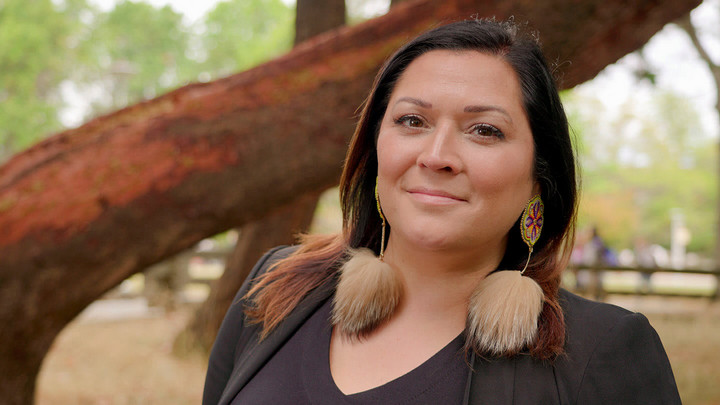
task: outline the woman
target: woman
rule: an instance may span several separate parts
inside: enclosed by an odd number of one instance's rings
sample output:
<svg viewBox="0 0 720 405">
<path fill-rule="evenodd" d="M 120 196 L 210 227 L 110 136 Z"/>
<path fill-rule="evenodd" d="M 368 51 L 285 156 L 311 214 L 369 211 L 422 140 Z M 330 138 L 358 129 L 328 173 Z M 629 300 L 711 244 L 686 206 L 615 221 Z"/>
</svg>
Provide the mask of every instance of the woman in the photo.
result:
<svg viewBox="0 0 720 405">
<path fill-rule="evenodd" d="M 424 33 L 397 51 L 382 68 L 367 100 L 349 150 L 340 186 L 344 220 L 343 235 L 307 238 L 299 247 L 275 248 L 258 263 L 228 312 L 211 354 L 203 404 L 392 404 L 565 404 L 680 403 L 672 372 L 659 338 L 643 316 L 610 305 L 594 303 L 559 290 L 559 278 L 570 254 L 576 204 L 575 165 L 567 121 L 551 74 L 535 41 L 519 34 L 513 25 L 480 19 L 449 24 Z"/>
</svg>

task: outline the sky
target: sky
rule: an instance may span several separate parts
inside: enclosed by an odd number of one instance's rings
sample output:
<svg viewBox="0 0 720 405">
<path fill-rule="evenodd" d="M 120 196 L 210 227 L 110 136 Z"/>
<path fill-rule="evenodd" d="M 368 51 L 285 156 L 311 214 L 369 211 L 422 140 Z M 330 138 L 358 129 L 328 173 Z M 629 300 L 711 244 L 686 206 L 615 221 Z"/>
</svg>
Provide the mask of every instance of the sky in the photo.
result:
<svg viewBox="0 0 720 405">
<path fill-rule="evenodd" d="M 717 137 L 720 125 L 715 108 L 716 93 L 711 74 L 707 66 L 699 57 L 686 33 L 676 26 L 668 25 L 649 41 L 644 50 L 644 55 L 657 74 L 656 81 L 656 88 L 671 90 L 687 98 L 696 108 L 700 114 L 703 128 L 708 134 Z M 609 109 L 619 109 L 629 100 L 642 103 L 652 96 L 653 90 L 649 83 L 638 82 L 633 75 L 633 68 L 639 66 L 640 60 L 636 55 L 630 54 L 614 64 L 607 67 L 594 79 L 580 86 L 577 90 L 582 94 L 597 95 Z M 720 16 L 717 5 L 719 0 L 705 0 L 705 2 L 691 13 L 692 22 L 700 27 L 699 33 L 701 41 L 717 64 L 720 59 Z"/>
<path fill-rule="evenodd" d="M 706 65 L 701 61 L 685 33 L 677 27 L 670 25 L 654 36 L 645 48 L 645 55 L 650 65 L 656 68 L 658 88 L 671 90 L 686 97 L 696 108 L 700 114 L 704 131 L 714 137 L 719 135 L 720 122 L 714 109 L 716 95 L 710 73 Z M 639 59 L 634 55 L 630 55 L 609 66 L 593 80 L 578 87 L 580 94 L 594 95 L 600 98 L 609 111 L 619 113 L 621 108 L 630 100 L 641 103 L 652 96 L 653 88 L 647 83 L 638 82 L 633 75 L 633 68 L 638 65 Z M 720 62 L 720 17 L 717 6 L 718 0 L 705 0 L 703 4 L 693 11 L 691 15 L 694 23 L 701 27 L 701 40 L 709 49 L 713 59 Z M 185 15 L 187 22 L 195 22 L 201 19 L 205 13 L 214 7 L 219 0 L 145 0 L 156 6 L 170 5 L 174 10 Z M 372 0 L 367 2 L 363 14 L 380 13 L 387 9 L 389 0 Z M 118 0 L 89 0 L 104 10 L 110 10 Z M 294 4 L 295 0 L 281 0 L 287 4 Z"/>
</svg>

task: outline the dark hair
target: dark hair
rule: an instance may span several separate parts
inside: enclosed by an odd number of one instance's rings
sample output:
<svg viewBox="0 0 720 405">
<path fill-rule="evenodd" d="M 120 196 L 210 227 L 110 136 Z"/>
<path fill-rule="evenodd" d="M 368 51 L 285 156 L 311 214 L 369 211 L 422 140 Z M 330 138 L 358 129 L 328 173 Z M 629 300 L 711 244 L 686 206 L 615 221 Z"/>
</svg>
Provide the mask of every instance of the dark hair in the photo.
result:
<svg viewBox="0 0 720 405">
<path fill-rule="evenodd" d="M 282 262 L 252 292 L 256 306 L 248 313 L 264 323 L 266 332 L 272 329 L 280 320 L 270 307 L 282 308 L 284 317 L 310 289 L 289 291 L 282 290 L 290 284 L 298 285 L 297 277 L 307 280 L 306 287 L 315 287 L 334 275 L 347 247 L 368 247 L 379 253 L 381 220 L 375 207 L 374 190 L 378 166 L 376 144 L 379 128 L 396 82 L 411 62 L 423 54 L 434 50 L 475 51 L 502 58 L 513 68 L 521 85 L 524 107 L 534 139 L 535 151 L 534 174 L 541 187 L 541 196 L 545 205 L 545 220 L 541 238 L 535 246 L 532 259 L 525 274 L 536 280 L 543 289 L 546 299 L 539 323 L 539 334 L 536 344 L 529 350 L 534 357 L 545 359 L 561 354 L 564 343 L 564 324 L 558 298 L 560 274 L 567 263 L 573 236 L 576 200 L 575 160 L 566 116 L 559 97 L 554 79 L 535 38 L 521 33 L 514 23 L 475 19 L 448 24 L 423 33 L 399 49 L 382 67 L 364 104 L 361 115 L 349 148 L 340 185 L 340 193 L 343 212 L 343 238 L 314 237 L 308 240 L 298 253 Z M 511 232 L 500 268 L 521 268 L 527 256 L 527 247 L 520 237 L 518 217 L 517 232 Z M 320 262 L 325 266 L 322 272 L 311 268 Z M 318 255 L 321 250 L 326 254 L 320 261 Z"/>
</svg>

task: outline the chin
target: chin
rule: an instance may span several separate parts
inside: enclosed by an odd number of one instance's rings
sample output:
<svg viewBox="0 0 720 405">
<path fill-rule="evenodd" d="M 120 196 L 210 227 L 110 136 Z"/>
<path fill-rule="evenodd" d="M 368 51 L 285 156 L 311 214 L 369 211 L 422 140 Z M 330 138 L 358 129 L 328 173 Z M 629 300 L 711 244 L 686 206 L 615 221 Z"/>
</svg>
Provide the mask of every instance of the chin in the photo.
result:
<svg viewBox="0 0 720 405">
<path fill-rule="evenodd" d="M 409 217 L 401 217 L 396 219 L 396 226 L 391 226 L 391 233 L 394 233 L 401 238 L 398 242 L 405 243 L 417 249 L 430 250 L 443 250 L 454 245 L 457 245 L 462 235 L 458 235 L 457 228 L 449 225 L 456 222 L 449 218 L 440 218 L 428 217 L 422 213 L 416 213 L 413 218 Z"/>
<path fill-rule="evenodd" d="M 428 251 L 432 251 L 445 250 L 449 248 L 457 247 L 460 244 L 454 238 L 444 235 L 433 234 L 430 230 L 428 233 L 417 234 L 409 237 L 408 241 L 414 245 L 419 249 L 422 249 Z"/>
</svg>

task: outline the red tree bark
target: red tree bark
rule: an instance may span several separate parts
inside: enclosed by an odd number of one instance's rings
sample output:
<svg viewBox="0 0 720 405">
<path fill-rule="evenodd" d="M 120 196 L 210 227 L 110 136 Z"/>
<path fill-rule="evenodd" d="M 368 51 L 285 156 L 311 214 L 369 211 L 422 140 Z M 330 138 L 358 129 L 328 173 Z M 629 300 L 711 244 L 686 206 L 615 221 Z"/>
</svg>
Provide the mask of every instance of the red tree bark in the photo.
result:
<svg viewBox="0 0 720 405">
<path fill-rule="evenodd" d="M 200 350 L 209 353 L 225 314 L 232 303 L 237 292 L 255 264 L 268 249 L 279 245 L 292 243 L 297 233 L 308 230 L 319 195 L 312 193 L 295 200 L 291 205 L 281 208 L 259 220 L 251 222 L 242 227 L 236 247 L 226 261 L 223 276 L 214 282 L 208 299 L 199 307 L 187 328 L 176 337 L 173 350 L 179 354 Z"/>
<path fill-rule="evenodd" d="M 213 285 L 208 299 L 199 307 L 187 328 L 178 335 L 174 343 L 175 352 L 180 354 L 198 349 L 209 353 L 225 314 L 238 290 L 254 265 L 266 251 L 275 246 L 294 243 L 296 234 L 308 231 L 319 197 L 319 192 L 311 192 L 297 199 L 285 207 L 264 217 L 243 226 L 236 246 L 230 257 L 226 260 L 224 273 Z M 312 37 L 334 28 L 344 25 L 346 12 L 344 0 L 298 0 L 296 4 L 296 32 L 295 41 L 296 45 Z"/>
<path fill-rule="evenodd" d="M 336 183 L 358 105 L 365 96 L 378 66 L 395 48 L 420 31 L 449 20 L 478 15 L 531 21 L 542 37 L 546 54 L 564 70 L 563 87 L 570 87 L 593 77 L 605 66 L 645 43 L 662 26 L 690 11 L 700 0 L 659 1 L 577 0 L 418 0 L 399 5 L 386 15 L 365 23 L 324 34 L 297 47 L 289 54 L 251 70 L 207 84 L 195 84 L 92 121 L 79 128 L 63 132 L 10 159 L 0 170 L 0 322 L 0 397 L 8 404 L 32 403 L 35 378 L 43 358 L 56 334 L 85 306 L 130 275 L 158 261 L 187 248 L 203 238 L 243 224 L 293 200 L 295 196 L 323 189 Z"/>
</svg>

